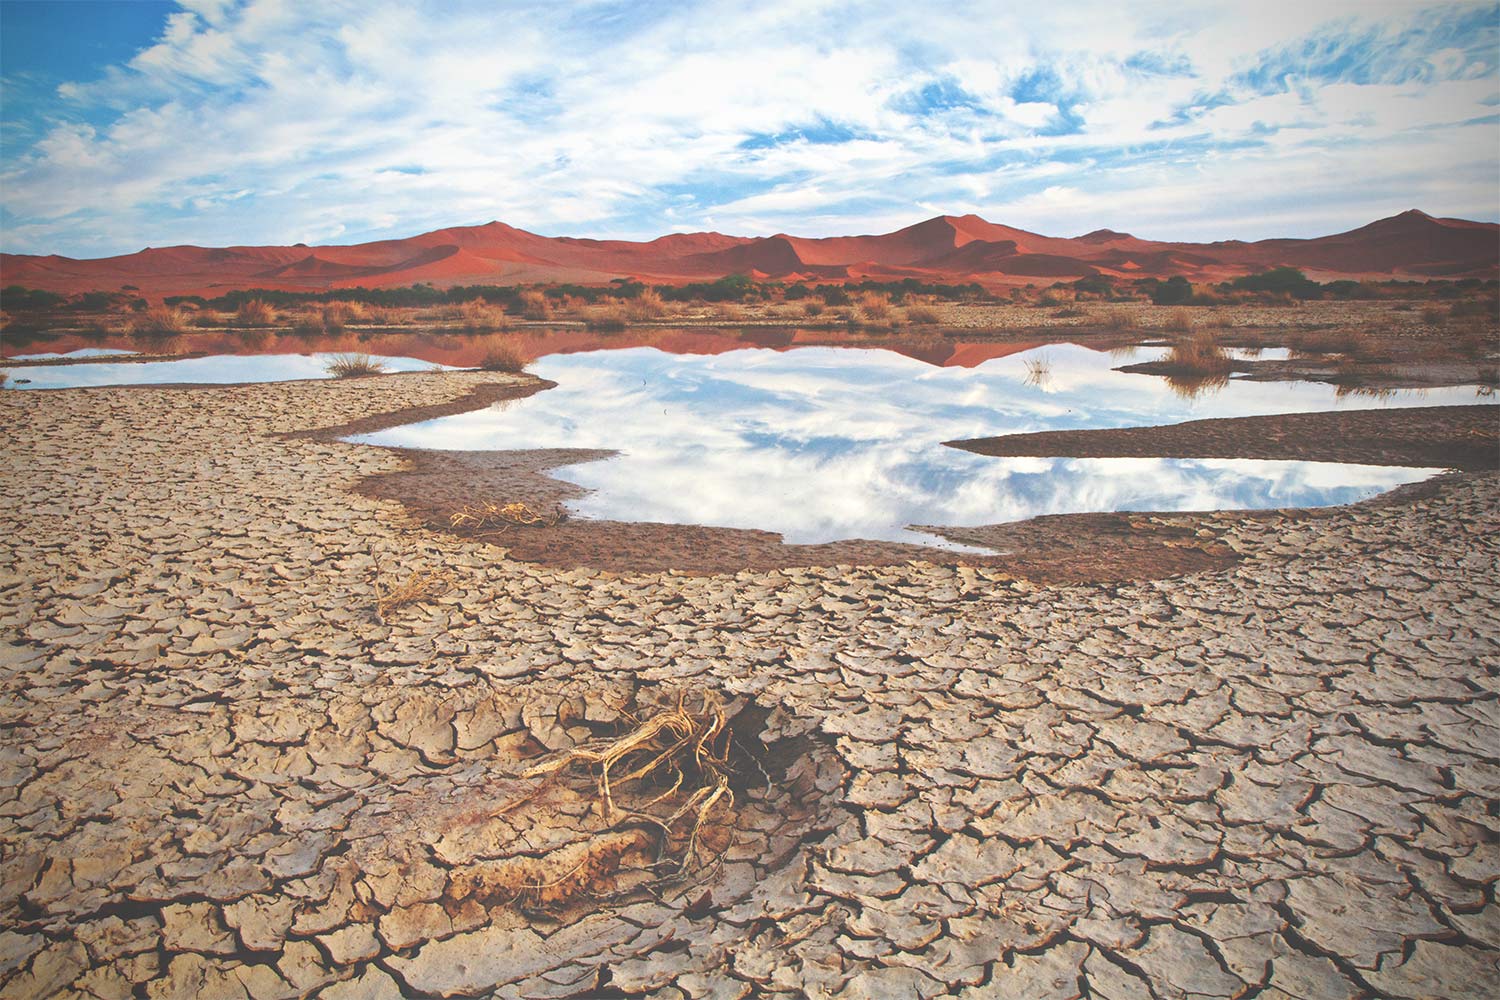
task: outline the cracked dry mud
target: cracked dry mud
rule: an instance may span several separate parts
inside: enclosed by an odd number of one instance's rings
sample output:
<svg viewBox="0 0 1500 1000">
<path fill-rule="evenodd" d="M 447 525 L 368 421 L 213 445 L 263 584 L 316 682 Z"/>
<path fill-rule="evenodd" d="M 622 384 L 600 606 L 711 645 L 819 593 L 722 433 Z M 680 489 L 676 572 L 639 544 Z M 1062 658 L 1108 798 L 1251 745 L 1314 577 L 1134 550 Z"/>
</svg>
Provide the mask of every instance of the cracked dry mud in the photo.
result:
<svg viewBox="0 0 1500 1000">
<path fill-rule="evenodd" d="M 984 567 L 803 568 L 721 575 L 611 574 L 510 561 L 499 548 L 426 530 L 397 504 L 353 492 L 361 478 L 401 468 L 399 453 L 284 434 L 447 401 L 506 376 L 467 373 L 203 390 L 143 389 L 0 394 L 6 441 L 0 593 L 0 991 L 4 996 L 373 998 L 403 996 L 1213 997 L 1486 996 L 1500 986 L 1500 741 L 1497 737 L 1496 478 L 1456 475 L 1398 501 L 1340 509 L 1322 517 L 1178 515 L 1242 557 L 1232 566 L 1152 581 L 1042 586 Z M 682 691 L 718 691 L 760 763 L 705 835 L 721 860 L 692 878 L 604 901 L 579 891 L 584 876 L 621 891 L 651 847 L 640 827 L 606 828 L 586 787 L 537 788 L 522 773 L 537 761 L 669 703 Z M 454 580 L 445 596 L 374 620 L 376 560 L 388 575 L 441 570 Z"/>
</svg>

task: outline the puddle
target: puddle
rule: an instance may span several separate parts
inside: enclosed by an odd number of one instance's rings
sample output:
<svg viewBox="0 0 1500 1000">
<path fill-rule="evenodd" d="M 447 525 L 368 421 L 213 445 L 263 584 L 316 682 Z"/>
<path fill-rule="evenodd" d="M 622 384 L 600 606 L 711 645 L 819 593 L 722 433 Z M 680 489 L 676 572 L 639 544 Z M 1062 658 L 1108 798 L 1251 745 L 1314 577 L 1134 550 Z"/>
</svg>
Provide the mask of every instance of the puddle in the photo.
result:
<svg viewBox="0 0 1500 1000">
<path fill-rule="evenodd" d="M 53 389 L 97 386 L 159 384 L 236 384 L 331 378 L 327 369 L 334 354 L 286 355 L 228 355 L 165 361 L 73 364 L 62 366 L 31 366 L 11 370 L 7 388 L 28 389 Z M 372 360 L 383 365 L 386 372 L 423 371 L 431 369 L 434 363 L 414 358 L 372 355 Z"/>
<path fill-rule="evenodd" d="M 98 348 L 81 348 L 62 353 L 52 352 L 10 355 L 8 359 L 20 361 L 43 360 L 64 360 L 80 358 L 101 357 L 116 357 L 134 355 L 136 351 L 124 349 Z"/>
<path fill-rule="evenodd" d="M 482 410 L 352 438 L 386 446 L 452 450 L 590 448 L 618 450 L 615 458 L 562 467 L 553 474 L 592 491 L 568 504 L 572 513 L 591 518 L 770 530 L 797 544 L 863 539 L 951 546 L 910 524 L 972 526 L 1021 520 L 1043 514 L 1129 510 L 1197 510 L 1331 505 L 1352 502 L 1431 475 L 1437 470 L 1280 461 L 989 458 L 941 446 L 942 441 L 1018 432 L 1151 425 L 1195 419 L 1340 409 L 1471 403 L 1473 388 L 1404 391 L 1382 398 L 1344 398 L 1326 384 L 1231 381 L 1210 395 L 1183 395 L 1161 380 L 1116 372 L 1115 366 L 1160 358 L 1162 349 L 1098 352 L 1070 345 L 1050 345 L 961 367 L 939 367 L 887 350 L 807 347 L 793 351 L 742 349 L 714 355 L 678 355 L 647 347 L 545 357 L 528 368 L 558 387 Z"/>
</svg>

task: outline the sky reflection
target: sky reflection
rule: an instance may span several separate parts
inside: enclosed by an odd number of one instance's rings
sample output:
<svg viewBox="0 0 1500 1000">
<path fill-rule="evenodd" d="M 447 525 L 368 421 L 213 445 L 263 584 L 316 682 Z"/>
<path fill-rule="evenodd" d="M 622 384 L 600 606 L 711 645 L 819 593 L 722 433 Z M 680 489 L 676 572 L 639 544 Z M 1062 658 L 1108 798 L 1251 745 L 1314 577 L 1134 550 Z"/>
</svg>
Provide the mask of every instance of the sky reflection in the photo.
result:
<svg viewBox="0 0 1500 1000">
<path fill-rule="evenodd" d="M 1138 509 L 1173 510 L 1318 505 L 1347 503 L 1432 474 L 1425 470 L 1271 461 L 991 458 L 940 446 L 945 440 L 1038 430 L 1116 427 L 1285 412 L 1473 402 L 1472 388 L 1402 392 L 1387 398 L 1337 398 L 1332 386 L 1234 381 L 1215 393 L 1184 399 L 1158 378 L 1120 373 L 1113 367 L 1161 356 L 1155 348 L 1105 354 L 1070 345 L 1052 345 L 968 368 L 935 368 L 891 351 L 813 348 L 784 352 L 750 349 L 709 356 L 682 356 L 645 348 L 546 357 L 530 368 L 559 386 L 523 400 L 353 439 L 376 444 L 441 449 L 605 448 L 621 452 L 616 458 L 564 467 L 556 475 L 593 491 L 569 504 L 574 513 L 587 517 L 766 529 L 799 544 L 858 538 L 935 543 L 933 537 L 909 530 L 911 524 L 980 525 L 1054 513 Z M 1045 360 L 1048 375 L 1028 383 L 1027 360 Z"/>
<path fill-rule="evenodd" d="M 32 389 L 51 389 L 116 385 L 153 384 L 235 384 L 329 378 L 327 369 L 333 354 L 232 356 L 230 355 L 151 362 L 91 363 L 62 366 L 31 366 L 11 369 L 7 388 Z M 372 361 L 384 364 L 386 372 L 423 371 L 435 367 L 432 363 L 413 358 L 372 356 Z"/>
</svg>

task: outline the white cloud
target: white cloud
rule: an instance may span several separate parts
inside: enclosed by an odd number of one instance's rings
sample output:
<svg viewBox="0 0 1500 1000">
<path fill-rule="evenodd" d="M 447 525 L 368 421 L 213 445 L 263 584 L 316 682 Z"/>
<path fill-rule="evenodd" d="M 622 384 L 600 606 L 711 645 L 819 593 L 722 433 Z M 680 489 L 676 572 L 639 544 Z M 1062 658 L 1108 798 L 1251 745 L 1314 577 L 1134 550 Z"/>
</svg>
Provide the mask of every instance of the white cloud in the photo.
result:
<svg viewBox="0 0 1500 1000">
<path fill-rule="evenodd" d="M 96 254 L 178 242 L 210 244 L 381 237 L 495 218 L 550 234 L 649 236 L 684 227 L 818 235 L 915 222 L 939 206 L 1058 234 L 1108 225 L 1166 238 L 1307 235 L 1367 222 L 1391 205 L 1493 219 L 1500 125 L 1459 123 L 1493 116 L 1498 88 L 1493 58 L 1450 42 L 1421 53 L 1433 82 L 1387 83 L 1287 74 L 1285 91 L 1258 93 L 1238 76 L 1273 55 L 1295 65 L 1306 36 L 1387 39 L 1483 5 L 1426 12 L 1398 2 L 1209 3 L 1171 11 L 1086 2 L 1019 11 L 997 3 L 847 5 L 799 0 L 746 5 L 726 0 L 649 8 L 588 1 L 499 11 L 490 4 L 191 0 L 131 62 L 61 86 L 54 124 L 29 147 L 8 148 L 0 179 L 6 251 Z"/>
</svg>

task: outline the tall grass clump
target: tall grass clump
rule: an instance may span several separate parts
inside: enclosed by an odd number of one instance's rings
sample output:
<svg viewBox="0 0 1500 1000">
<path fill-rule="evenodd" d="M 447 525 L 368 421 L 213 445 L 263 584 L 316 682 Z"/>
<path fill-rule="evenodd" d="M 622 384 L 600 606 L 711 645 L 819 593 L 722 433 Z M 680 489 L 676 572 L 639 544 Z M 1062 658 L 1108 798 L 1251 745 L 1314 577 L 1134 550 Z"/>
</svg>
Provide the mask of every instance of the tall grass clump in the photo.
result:
<svg viewBox="0 0 1500 1000">
<path fill-rule="evenodd" d="M 906 318 L 910 323 L 921 325 L 932 325 L 940 323 L 942 318 L 940 313 L 933 307 L 926 305 L 914 305 L 908 307 L 905 312 Z"/>
<path fill-rule="evenodd" d="M 479 298 L 475 298 L 461 304 L 459 308 L 460 325 L 464 330 L 477 332 L 501 330 L 508 325 L 507 315 L 503 309 Z"/>
<path fill-rule="evenodd" d="M 869 322 L 877 322 L 887 320 L 892 316 L 892 309 L 889 297 L 883 293 L 872 291 L 868 291 L 854 297 L 853 303 L 857 310 L 857 315 L 863 320 Z"/>
<path fill-rule="evenodd" d="M 130 323 L 130 331 L 136 335 L 161 337 L 181 335 L 189 329 L 189 315 L 184 311 L 176 308 L 154 307 L 133 318 Z"/>
<path fill-rule="evenodd" d="M 1163 320 L 1162 328 L 1168 331 L 1180 333 L 1191 333 L 1197 326 L 1196 316 L 1186 308 L 1176 308 L 1171 310 Z"/>
<path fill-rule="evenodd" d="M 1216 341 L 1211 333 L 1199 332 L 1189 336 L 1177 338 L 1164 361 L 1181 374 L 1197 376 L 1227 376 L 1232 369 L 1232 361 Z"/>
<path fill-rule="evenodd" d="M 406 310 L 398 307 L 386 306 L 366 306 L 366 317 L 370 323 L 382 326 L 388 326 L 407 325 L 411 320 L 411 314 Z"/>
<path fill-rule="evenodd" d="M 479 366 L 481 370 L 496 372 L 518 373 L 522 371 L 529 360 L 516 345 L 505 343 L 494 345 L 488 349 Z"/>
<path fill-rule="evenodd" d="M 235 324 L 242 326 L 266 326 L 274 324 L 277 320 L 277 313 L 269 304 L 259 299 L 252 299 L 241 304 L 235 314 Z"/>
<path fill-rule="evenodd" d="M 1136 330 L 1140 325 L 1140 317 L 1136 311 L 1122 306 L 1117 306 L 1101 311 L 1098 315 L 1100 324 L 1108 330 L 1117 331 Z"/>
<path fill-rule="evenodd" d="M 552 303 L 542 291 L 534 289 L 528 289 L 520 293 L 517 300 L 520 313 L 527 320 L 545 320 L 552 317 Z"/>
<path fill-rule="evenodd" d="M 648 288 L 643 290 L 633 298 L 625 300 L 624 306 L 626 318 L 632 321 L 647 321 L 661 318 L 667 311 L 665 300 L 655 289 Z"/>
<path fill-rule="evenodd" d="M 341 379 L 377 375 L 385 370 L 384 364 L 374 360 L 370 355 L 363 353 L 346 353 L 331 356 L 325 370 L 332 376 Z"/>
<path fill-rule="evenodd" d="M 341 302 L 330 302 L 324 306 L 321 312 L 322 328 L 331 333 L 341 332 L 350 323 L 364 318 L 364 309 L 359 303 Z"/>
</svg>

